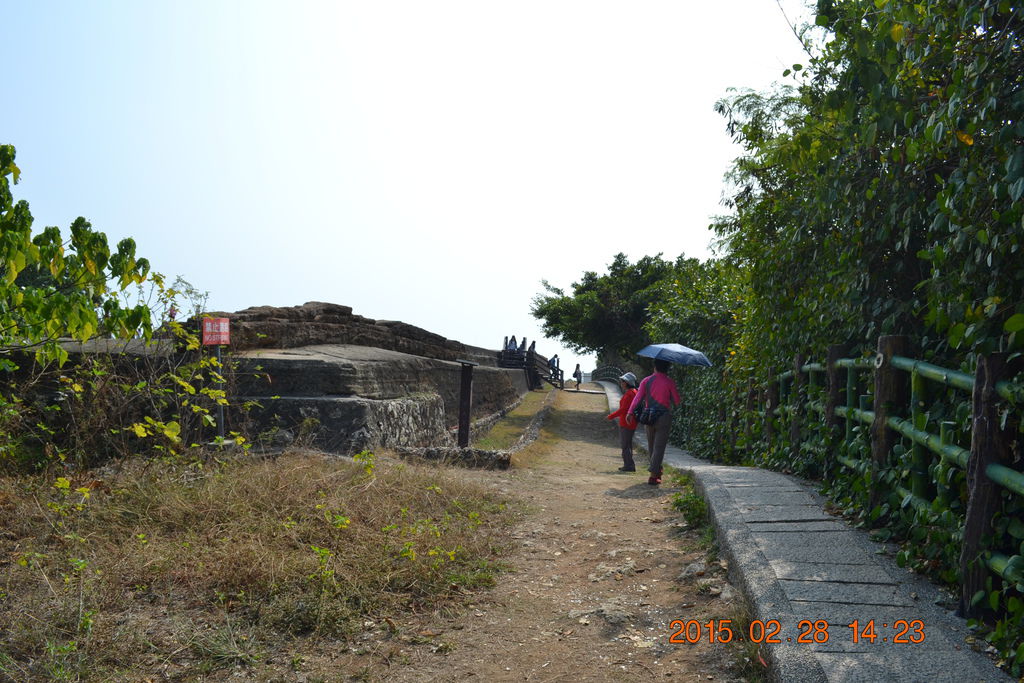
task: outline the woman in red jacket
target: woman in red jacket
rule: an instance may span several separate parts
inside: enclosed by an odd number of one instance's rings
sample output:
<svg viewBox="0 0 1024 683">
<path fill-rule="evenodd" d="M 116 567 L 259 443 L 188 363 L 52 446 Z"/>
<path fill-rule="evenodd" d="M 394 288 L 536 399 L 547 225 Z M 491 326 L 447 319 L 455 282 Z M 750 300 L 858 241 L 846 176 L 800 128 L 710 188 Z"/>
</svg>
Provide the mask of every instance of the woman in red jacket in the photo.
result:
<svg viewBox="0 0 1024 683">
<path fill-rule="evenodd" d="M 636 472 L 632 447 L 634 432 L 637 426 L 636 418 L 629 410 L 636 393 L 637 379 L 633 373 L 627 372 L 619 378 L 620 387 L 623 393 L 620 399 L 619 409 L 606 417 L 610 420 L 618 418 L 619 422 L 621 452 L 624 465 L 618 469 L 623 472 Z"/>
</svg>

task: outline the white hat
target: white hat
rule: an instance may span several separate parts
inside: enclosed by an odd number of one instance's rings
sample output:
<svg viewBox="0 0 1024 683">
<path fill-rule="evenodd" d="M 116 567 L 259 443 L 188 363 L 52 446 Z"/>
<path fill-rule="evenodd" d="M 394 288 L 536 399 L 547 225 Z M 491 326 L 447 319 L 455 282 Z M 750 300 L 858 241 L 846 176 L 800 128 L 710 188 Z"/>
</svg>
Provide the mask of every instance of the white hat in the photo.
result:
<svg viewBox="0 0 1024 683">
<path fill-rule="evenodd" d="M 635 387 L 637 386 L 637 378 L 632 372 L 628 372 L 619 377 L 619 379 L 626 382 L 628 386 Z"/>
</svg>

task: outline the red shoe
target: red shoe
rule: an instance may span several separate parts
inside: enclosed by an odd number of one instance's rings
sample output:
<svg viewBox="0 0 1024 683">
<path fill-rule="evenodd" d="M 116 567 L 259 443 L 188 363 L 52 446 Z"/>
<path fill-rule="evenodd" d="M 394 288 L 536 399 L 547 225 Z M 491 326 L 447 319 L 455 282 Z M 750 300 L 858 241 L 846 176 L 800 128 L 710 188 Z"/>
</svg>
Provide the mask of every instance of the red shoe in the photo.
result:
<svg viewBox="0 0 1024 683">
<path fill-rule="evenodd" d="M 659 485 L 661 482 L 661 476 L 652 474 L 649 478 L 648 483 L 650 485 Z"/>
</svg>

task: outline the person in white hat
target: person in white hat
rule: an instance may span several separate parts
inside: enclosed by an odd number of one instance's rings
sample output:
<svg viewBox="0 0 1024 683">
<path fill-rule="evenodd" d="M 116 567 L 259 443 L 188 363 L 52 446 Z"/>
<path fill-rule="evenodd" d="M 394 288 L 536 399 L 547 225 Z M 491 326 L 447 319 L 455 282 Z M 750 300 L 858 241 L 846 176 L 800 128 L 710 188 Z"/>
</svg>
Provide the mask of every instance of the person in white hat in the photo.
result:
<svg viewBox="0 0 1024 683">
<path fill-rule="evenodd" d="M 636 393 L 637 379 L 633 373 L 627 372 L 619 378 L 620 386 L 622 393 L 618 410 L 607 416 L 609 420 L 618 418 L 619 422 L 620 442 L 623 466 L 618 469 L 622 472 L 636 472 L 632 446 L 634 433 L 637 426 L 636 418 L 629 410 Z"/>
</svg>

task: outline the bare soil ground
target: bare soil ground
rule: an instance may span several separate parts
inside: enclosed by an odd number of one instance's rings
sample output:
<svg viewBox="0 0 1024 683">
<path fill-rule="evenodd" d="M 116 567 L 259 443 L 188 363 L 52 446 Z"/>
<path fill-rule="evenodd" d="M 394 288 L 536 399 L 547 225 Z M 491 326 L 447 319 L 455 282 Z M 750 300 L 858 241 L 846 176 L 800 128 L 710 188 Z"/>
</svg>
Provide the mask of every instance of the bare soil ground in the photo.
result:
<svg viewBox="0 0 1024 683">
<path fill-rule="evenodd" d="M 673 620 L 742 618 L 742 599 L 725 581 L 723 564 L 714 559 L 706 565 L 708 546 L 669 504 L 676 488 L 667 477 L 661 487 L 647 485 L 647 472 L 617 473 L 620 463 L 615 426 L 604 418 L 608 404 L 604 395 L 561 391 L 538 441 L 515 456 L 513 468 L 505 472 L 466 471 L 466 476 L 481 478 L 511 496 L 524 499 L 532 511 L 512 533 L 519 546 L 508 559 L 512 571 L 499 576 L 497 587 L 467 597 L 467 603 L 445 613 L 411 616 L 404 623 L 387 625 L 367 640 L 359 657 L 325 652 L 323 661 L 307 661 L 293 680 L 349 680 L 361 660 L 357 676 L 364 680 L 411 681 L 640 681 L 645 680 L 740 681 L 758 673 L 748 659 L 757 655 L 722 644 L 670 644 Z M 332 662 L 347 674 L 323 677 Z"/>
</svg>

